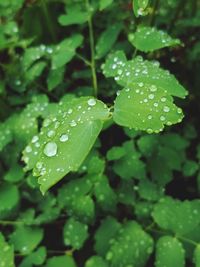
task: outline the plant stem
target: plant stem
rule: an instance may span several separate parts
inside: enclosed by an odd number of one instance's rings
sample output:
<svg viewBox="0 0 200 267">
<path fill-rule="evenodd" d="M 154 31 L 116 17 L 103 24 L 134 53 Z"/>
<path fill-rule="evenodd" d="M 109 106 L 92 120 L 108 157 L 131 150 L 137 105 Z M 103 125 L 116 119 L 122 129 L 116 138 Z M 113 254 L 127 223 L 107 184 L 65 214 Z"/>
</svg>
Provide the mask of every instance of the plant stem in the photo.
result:
<svg viewBox="0 0 200 267">
<path fill-rule="evenodd" d="M 155 18 L 156 12 L 159 6 L 160 2 L 160 0 L 155 0 L 152 13 L 150 20 L 150 26 L 153 26 L 155 23 Z"/>
<path fill-rule="evenodd" d="M 56 36 L 53 30 L 53 26 L 52 21 L 49 15 L 48 6 L 47 8 L 46 0 L 41 0 L 42 7 L 44 15 L 46 19 L 48 29 L 50 34 L 53 41 L 54 42 L 56 42 Z"/>
<path fill-rule="evenodd" d="M 96 97 L 98 93 L 97 77 L 96 72 L 95 52 L 94 35 L 92 19 L 92 15 L 89 15 L 88 19 L 89 35 L 90 46 L 91 60 L 91 64 L 92 80 L 94 92 L 94 96 Z M 86 6 L 89 13 L 91 12 L 90 9 L 90 7 L 89 0 L 86 0 Z"/>
<path fill-rule="evenodd" d="M 80 54 L 76 52 L 76 57 L 80 59 L 87 65 L 91 67 L 91 62 L 85 58 Z"/>
<path fill-rule="evenodd" d="M 18 221 L 5 221 L 7 220 L 3 221 L 5 220 L 0 220 L 0 225 L 17 225 L 24 224 L 24 222 Z"/>
</svg>

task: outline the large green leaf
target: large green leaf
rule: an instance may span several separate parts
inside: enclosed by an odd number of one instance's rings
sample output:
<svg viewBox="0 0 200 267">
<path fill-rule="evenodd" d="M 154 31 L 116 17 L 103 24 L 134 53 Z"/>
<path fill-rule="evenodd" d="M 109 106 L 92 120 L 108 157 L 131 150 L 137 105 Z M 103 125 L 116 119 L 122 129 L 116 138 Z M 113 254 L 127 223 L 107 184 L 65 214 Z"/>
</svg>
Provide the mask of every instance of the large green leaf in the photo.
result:
<svg viewBox="0 0 200 267">
<path fill-rule="evenodd" d="M 129 40 L 133 46 L 134 46 L 139 50 L 145 52 L 152 52 L 152 51 L 166 47 L 178 45 L 180 44 L 180 40 L 171 38 L 168 34 L 163 31 L 157 29 L 153 27 L 150 27 L 140 26 L 134 34 L 129 34 Z"/>
<path fill-rule="evenodd" d="M 138 130 L 143 130 L 150 133 L 162 131 L 165 125 L 171 125 L 179 122 L 182 120 L 183 116 L 182 110 L 173 103 L 173 96 L 184 98 L 187 94 L 186 90 L 180 85 L 173 75 L 169 74 L 169 72 L 160 68 L 158 63 L 145 60 L 138 56 L 133 60 L 127 61 L 124 54 L 120 51 L 117 51 L 107 59 L 106 63 L 103 66 L 103 72 L 106 77 L 114 77 L 117 82 L 125 88 L 119 93 L 115 101 L 113 118 L 117 124 Z"/>
<path fill-rule="evenodd" d="M 169 197 L 166 197 L 162 199 L 156 204 L 155 205 L 152 214 L 154 221 L 163 229 L 170 230 L 177 234 L 181 234 L 179 235 L 185 234 L 193 230 L 200 222 L 200 201 L 198 200 L 188 201 L 184 201 L 182 202 L 178 200 L 175 200 Z"/>
<path fill-rule="evenodd" d="M 185 252 L 181 243 L 176 238 L 169 236 L 163 236 L 157 241 L 156 250 L 156 258 L 155 267 L 164 267 L 162 266 L 169 267 L 173 267 L 171 266 L 178 267 L 185 267 Z"/>
<path fill-rule="evenodd" d="M 14 252 L 13 247 L 8 245 L 5 240 L 3 235 L 2 234 L 1 232 L 0 234 L 0 266 L 5 267 L 15 267 L 14 260 Z"/>
<path fill-rule="evenodd" d="M 39 177 L 38 181 L 41 186 L 41 190 L 43 193 L 67 174 L 71 171 L 76 171 L 79 167 L 89 152 L 103 126 L 103 121 L 109 118 L 109 110 L 102 102 L 88 97 L 81 97 L 83 98 L 73 100 L 68 106 L 65 111 L 61 110 L 57 117 L 55 115 L 52 117 L 45 120 L 39 136 L 34 136 L 31 142 L 24 151 L 24 158 L 27 164 L 27 170 L 34 168 L 34 175 Z"/>
</svg>

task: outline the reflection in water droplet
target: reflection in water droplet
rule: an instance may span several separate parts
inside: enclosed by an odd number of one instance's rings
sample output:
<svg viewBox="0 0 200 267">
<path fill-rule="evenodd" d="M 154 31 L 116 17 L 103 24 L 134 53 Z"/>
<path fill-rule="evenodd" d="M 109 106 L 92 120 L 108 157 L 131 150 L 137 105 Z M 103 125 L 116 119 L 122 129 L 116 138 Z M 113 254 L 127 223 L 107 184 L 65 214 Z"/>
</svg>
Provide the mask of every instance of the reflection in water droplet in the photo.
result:
<svg viewBox="0 0 200 267">
<path fill-rule="evenodd" d="M 87 101 L 87 102 L 89 106 L 95 106 L 96 104 L 96 100 L 92 98 Z"/>
</svg>

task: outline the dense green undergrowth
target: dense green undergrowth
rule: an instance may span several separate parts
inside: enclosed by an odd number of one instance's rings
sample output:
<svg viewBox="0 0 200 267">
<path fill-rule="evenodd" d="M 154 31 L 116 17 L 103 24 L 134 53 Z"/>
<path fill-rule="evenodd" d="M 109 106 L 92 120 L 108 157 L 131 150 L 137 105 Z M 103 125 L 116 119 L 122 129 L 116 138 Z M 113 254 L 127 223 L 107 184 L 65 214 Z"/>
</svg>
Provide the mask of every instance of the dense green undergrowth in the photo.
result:
<svg viewBox="0 0 200 267">
<path fill-rule="evenodd" d="M 199 131 L 199 95 L 200 48 L 199 31 L 200 23 L 199 0 L 173 0 L 132 0 L 93 0 L 12 0 L 0 2 L 0 199 L 0 267 L 152 267 L 200 267 L 200 261 L 200 143 L 198 139 Z"/>
</svg>

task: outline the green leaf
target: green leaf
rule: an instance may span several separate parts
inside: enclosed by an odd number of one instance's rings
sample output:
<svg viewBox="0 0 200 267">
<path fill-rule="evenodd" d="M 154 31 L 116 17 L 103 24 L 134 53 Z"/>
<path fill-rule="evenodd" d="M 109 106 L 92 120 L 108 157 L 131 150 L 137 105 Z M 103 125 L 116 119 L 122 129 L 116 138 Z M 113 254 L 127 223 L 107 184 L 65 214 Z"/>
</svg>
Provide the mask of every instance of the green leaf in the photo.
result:
<svg viewBox="0 0 200 267">
<path fill-rule="evenodd" d="M 125 157 L 126 151 L 124 148 L 125 147 L 113 147 L 108 151 L 106 156 L 109 161 L 117 160 L 123 157 L 124 155 Z"/>
<path fill-rule="evenodd" d="M 8 245 L 5 240 L 4 237 L 0 231 L 0 266 L 11 267 L 15 267 L 14 260 L 14 252 L 13 247 Z"/>
<path fill-rule="evenodd" d="M 160 68 L 158 63 L 149 61 L 145 61 L 139 56 L 130 61 L 126 61 L 122 52 L 116 52 L 108 57 L 107 61 L 103 66 L 103 72 L 106 77 L 113 77 L 114 75 L 116 81 L 125 88 L 119 93 L 115 101 L 113 117 L 114 120 L 117 124 L 138 130 L 143 130 L 149 133 L 157 132 L 157 133 L 163 129 L 165 125 L 171 125 L 180 122 L 183 117 L 182 110 L 174 105 L 172 96 L 177 96 L 183 98 L 187 95 L 186 91 L 178 82 L 172 74 Z"/>
<path fill-rule="evenodd" d="M 183 166 L 183 175 L 187 177 L 193 176 L 198 170 L 199 168 L 199 164 L 196 162 L 192 160 L 187 160 Z"/>
<path fill-rule="evenodd" d="M 51 91 L 56 87 L 63 81 L 65 68 L 63 66 L 60 68 L 58 68 L 54 70 L 50 70 L 47 80 L 47 82 L 48 90 Z"/>
<path fill-rule="evenodd" d="M 200 245 L 197 245 L 194 250 L 193 259 L 193 261 L 195 265 L 195 267 L 200 267 Z"/>
<path fill-rule="evenodd" d="M 100 0 L 100 9 L 99 7 L 100 11 L 101 11 L 105 9 L 113 3 L 113 0 Z"/>
<path fill-rule="evenodd" d="M 46 265 L 44 266 L 47 267 L 59 267 L 63 266 L 64 267 L 64 266 L 69 267 L 77 267 L 77 265 L 76 265 L 74 260 L 71 256 L 65 255 L 63 256 L 56 256 L 49 259 L 48 260 Z"/>
<path fill-rule="evenodd" d="M 5 146 L 12 141 L 12 134 L 9 124 L 9 120 L 5 121 L 4 123 L 0 123 L 0 151 L 2 151 Z"/>
<path fill-rule="evenodd" d="M 100 256 L 104 257 L 106 254 L 114 237 L 116 236 L 118 232 L 121 227 L 120 223 L 114 218 L 110 217 L 108 217 L 102 221 L 100 226 L 97 230 L 95 234 L 95 250 Z"/>
<path fill-rule="evenodd" d="M 0 189 L 0 219 L 3 219 L 9 217 L 14 212 L 17 207 L 19 203 L 20 198 L 19 191 L 17 187 L 17 186 L 7 183 L 3 183 L 5 184 L 1 184 Z"/>
<path fill-rule="evenodd" d="M 102 102 L 88 97 L 83 97 L 83 98 L 72 100 L 70 107 L 66 107 L 66 111 L 56 117 L 55 115 L 51 118 L 45 120 L 39 136 L 34 136 L 31 142 L 23 152 L 27 165 L 27 170 L 34 168 L 34 174 L 40 177 L 38 181 L 41 186 L 41 190 L 43 193 L 65 176 L 65 175 L 71 171 L 77 171 L 79 167 L 89 152 L 103 126 L 103 121 L 109 118 L 109 110 Z M 74 148 L 79 144 L 78 150 Z"/>
<path fill-rule="evenodd" d="M 185 234 L 193 230 L 200 222 L 200 202 L 199 200 L 187 201 L 183 201 L 175 200 L 169 197 L 166 197 L 162 199 L 156 204 L 155 205 L 152 214 L 154 220 L 161 228 L 166 230 L 170 230 L 177 234 L 181 234 L 179 235 Z M 187 220 L 184 218 L 188 218 Z"/>
<path fill-rule="evenodd" d="M 110 25 L 103 33 L 102 33 L 97 41 L 96 48 L 96 58 L 99 59 L 106 55 L 109 52 L 116 41 L 120 32 L 121 32 L 122 28 L 122 24 L 121 23 L 118 23 Z"/>
<path fill-rule="evenodd" d="M 143 135 L 145 136 L 141 136 L 137 141 L 137 144 L 139 148 L 139 149 L 142 153 L 144 156 L 148 157 L 152 155 L 157 149 L 159 142 L 158 136 L 152 135 Z"/>
<path fill-rule="evenodd" d="M 92 256 L 91 258 L 86 261 L 85 267 L 108 267 L 108 264 L 104 259 L 99 256 Z"/>
<path fill-rule="evenodd" d="M 178 267 L 185 267 L 185 252 L 181 243 L 176 238 L 169 236 L 163 236 L 157 241 L 156 248 L 156 258 L 155 267 L 164 267 L 162 266 L 169 267 L 175 266 Z"/>
<path fill-rule="evenodd" d="M 24 172 L 21 166 L 17 164 L 15 164 L 12 166 L 11 167 L 4 177 L 4 180 L 12 183 L 18 182 L 22 180 L 24 176 Z"/>
<path fill-rule="evenodd" d="M 80 249 L 83 245 L 88 236 L 88 227 L 87 225 L 75 220 L 74 218 L 70 218 L 66 223 L 64 226 L 63 231 L 64 238 L 64 242 L 66 246 L 72 246 L 73 249 Z"/>
<path fill-rule="evenodd" d="M 118 234 L 111 244 L 110 248 L 106 254 L 106 258 L 109 262 L 111 267 L 122 267 L 130 265 L 136 267 L 144 267 L 149 257 L 153 250 L 153 241 L 151 237 L 145 232 L 144 232 L 139 224 L 133 221 L 129 221 L 129 222 L 125 224 L 121 231 Z"/>
<path fill-rule="evenodd" d="M 155 29 L 157 28 L 151 27 L 139 26 L 134 34 L 129 34 L 128 38 L 132 45 L 138 50 L 144 52 L 152 52 L 159 49 L 166 47 L 180 45 L 181 43 L 179 39 L 174 39 L 172 38 L 166 33 L 163 31 Z"/>
<path fill-rule="evenodd" d="M 74 6 L 67 7 L 67 14 L 66 14 L 59 16 L 58 20 L 59 22 L 62 26 L 66 26 L 76 24 L 82 24 L 88 21 L 89 17 L 89 13 L 87 11 L 81 10 L 80 6 L 78 5 L 72 5 Z"/>
<path fill-rule="evenodd" d="M 140 181 L 139 185 L 138 192 L 141 198 L 151 201 L 155 201 L 161 198 L 162 195 L 163 197 L 163 191 L 165 190 L 154 183 L 147 179 L 144 180 Z"/>
<path fill-rule="evenodd" d="M 147 8 L 149 0 L 133 0 L 133 10 L 136 17 L 143 16 L 147 14 L 148 13 L 144 10 Z"/>
<path fill-rule="evenodd" d="M 37 265 L 41 266 L 41 264 L 43 264 L 46 258 L 46 249 L 45 247 L 41 247 L 39 248 L 35 251 L 23 259 L 20 265 L 18 266 L 21 267 L 31 267 Z"/>
<path fill-rule="evenodd" d="M 52 54 L 52 69 L 54 70 L 60 68 L 69 62 L 73 58 L 76 53 L 76 49 L 81 45 L 83 40 L 83 36 L 79 34 L 76 34 L 69 38 L 65 39 L 55 47 L 54 51 Z"/>
<path fill-rule="evenodd" d="M 15 251 L 18 251 L 24 255 L 30 254 L 39 244 L 43 238 L 43 230 L 39 228 L 33 227 L 24 226 L 20 226 L 11 234 L 10 238 L 10 242 L 14 245 Z"/>
</svg>

